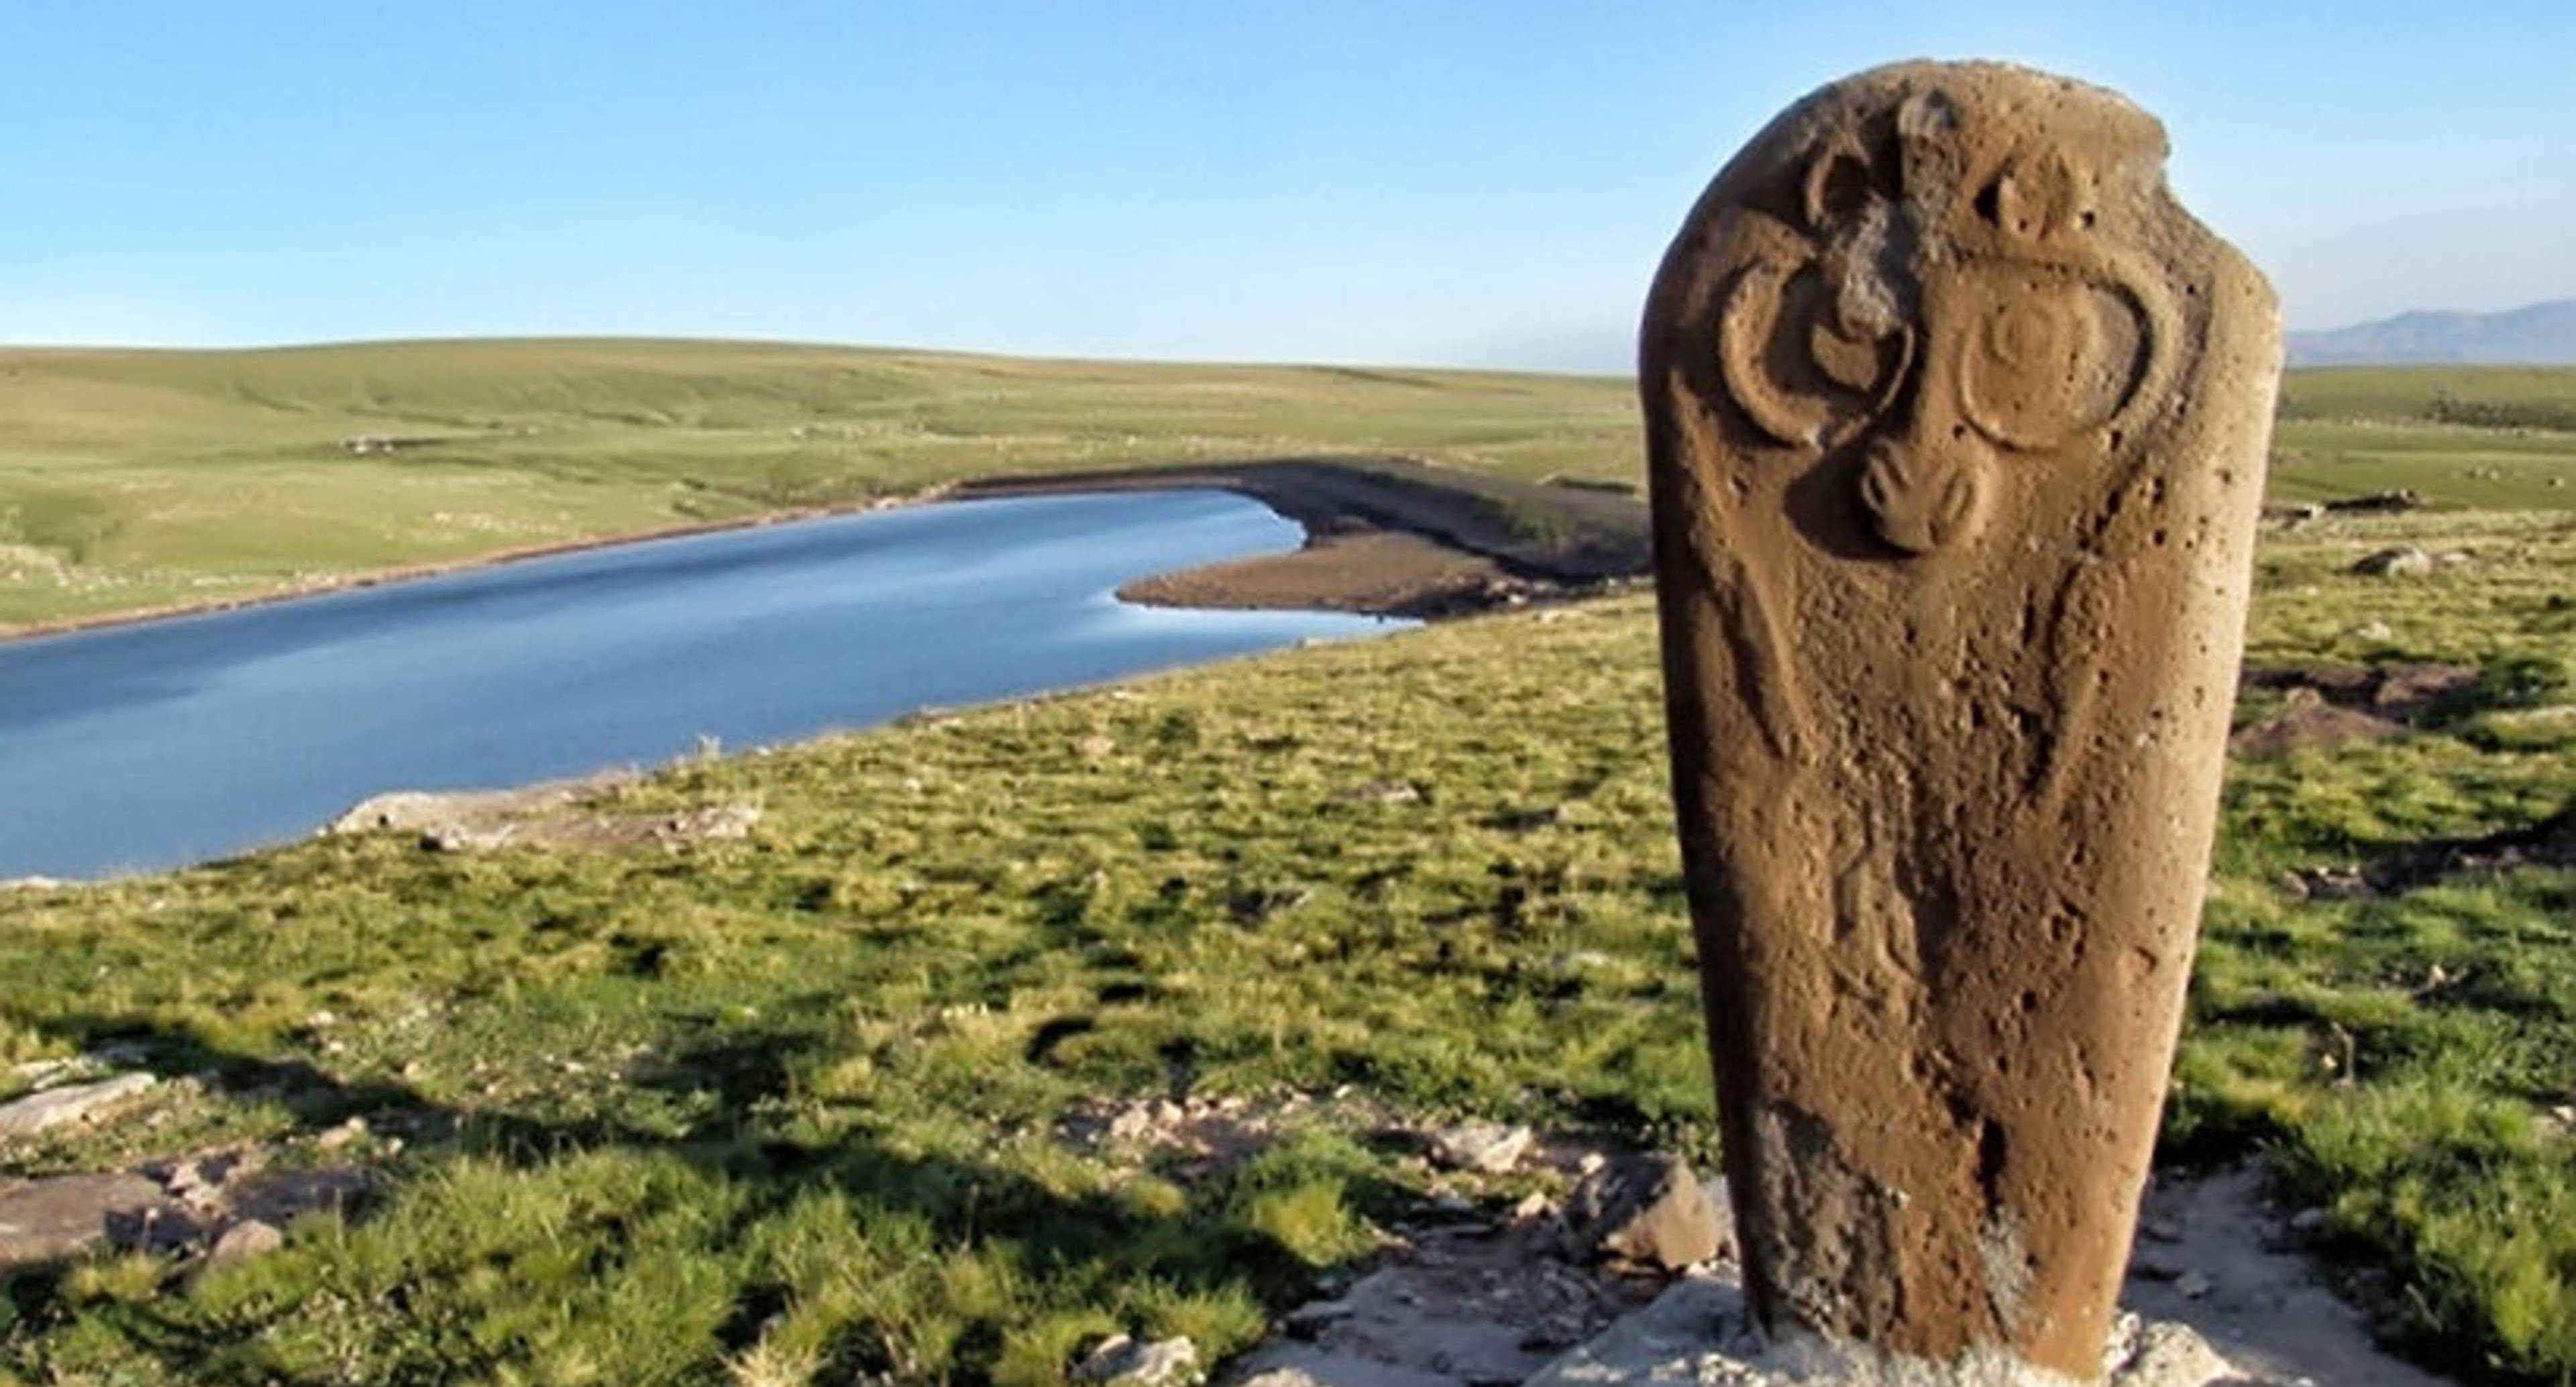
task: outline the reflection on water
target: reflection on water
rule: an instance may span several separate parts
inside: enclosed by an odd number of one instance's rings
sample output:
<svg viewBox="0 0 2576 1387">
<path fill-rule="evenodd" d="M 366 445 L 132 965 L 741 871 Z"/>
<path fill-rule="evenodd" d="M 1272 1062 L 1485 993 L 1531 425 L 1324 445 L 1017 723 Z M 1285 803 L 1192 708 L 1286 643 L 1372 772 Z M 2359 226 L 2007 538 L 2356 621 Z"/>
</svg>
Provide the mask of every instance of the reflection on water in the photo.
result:
<svg viewBox="0 0 2576 1387">
<path fill-rule="evenodd" d="M 1180 611 L 1127 606 L 1111 595 L 1121 583 L 1149 574 L 1297 547 L 1300 530 L 1257 503 L 1205 491 L 991 500 L 914 508 L 618 547 L 230 612 L 0 644 L 0 875 L 90 876 L 185 863 L 303 834 L 356 801 L 384 790 L 498 787 L 675 756 L 710 738 L 741 746 L 877 722 L 913 709 L 1009 697 L 1322 637 L 1384 629 L 1387 623 L 1339 614 Z"/>
</svg>

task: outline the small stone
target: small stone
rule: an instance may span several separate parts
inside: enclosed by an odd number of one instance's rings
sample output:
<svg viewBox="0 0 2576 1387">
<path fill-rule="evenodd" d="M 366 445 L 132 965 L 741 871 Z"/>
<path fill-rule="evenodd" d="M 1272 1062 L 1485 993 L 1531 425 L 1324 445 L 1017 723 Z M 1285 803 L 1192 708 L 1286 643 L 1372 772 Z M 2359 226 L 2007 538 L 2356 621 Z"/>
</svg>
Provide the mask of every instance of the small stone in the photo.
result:
<svg viewBox="0 0 2576 1387">
<path fill-rule="evenodd" d="M 2175 1278 L 2175 1291 L 2186 1299 L 2199 1299 L 2208 1295 L 2212 1288 L 2212 1284 L 2207 1276 L 2197 1271 L 2185 1271 Z"/>
<path fill-rule="evenodd" d="M 2293 1233 L 2305 1237 L 2314 1237 L 2328 1229 L 2332 1222 L 2332 1215 L 2326 1208 L 2311 1207 L 2300 1210 L 2289 1219 L 2288 1226 Z"/>
<path fill-rule="evenodd" d="M 0 1106 L 0 1138 L 27 1137 L 68 1125 L 93 1122 L 107 1115 L 110 1110 L 152 1088 L 158 1082 L 151 1074 L 131 1073 L 96 1082 L 49 1089 Z"/>
<path fill-rule="evenodd" d="M 1418 787 L 1408 782 L 1390 781 L 1380 781 L 1364 784 L 1346 792 L 1343 798 L 1352 802 L 1394 805 L 1418 803 L 1422 797 Z"/>
<path fill-rule="evenodd" d="M 1355 1314 L 1354 1308 L 1345 1299 L 1311 1301 L 1289 1312 L 1283 1323 L 1283 1329 L 1293 1337 L 1312 1339 L 1328 1326 L 1350 1318 Z"/>
<path fill-rule="evenodd" d="M 1073 1373 L 1075 1381 L 1113 1387 L 1175 1387 L 1200 1380 L 1202 1376 L 1194 1343 L 1185 1336 L 1143 1344 L 1122 1333 L 1102 1342 Z"/>
<path fill-rule="evenodd" d="M 1723 1251 L 1720 1223 L 1702 1185 L 1685 1161 L 1670 1155 L 1643 1155 L 1620 1157 L 1583 1182 L 1569 1199 L 1565 1218 L 1570 1248 L 1579 1257 L 1675 1271 L 1716 1259 Z"/>
<path fill-rule="evenodd" d="M 257 1219 L 247 1219 L 232 1225 L 217 1238 L 209 1253 L 209 1262 L 222 1265 L 246 1261 L 279 1249 L 284 1243 L 284 1234 L 273 1225 Z"/>
<path fill-rule="evenodd" d="M 1431 1154 L 1442 1166 L 1498 1174 L 1514 1167 L 1536 1140 L 1532 1128 L 1470 1121 L 1431 1132 Z"/>
<path fill-rule="evenodd" d="M 1073 744 L 1074 753 L 1083 760 L 1095 762 L 1105 760 L 1116 752 L 1116 743 L 1114 739 L 1100 735 L 1091 735 L 1077 739 Z"/>
<path fill-rule="evenodd" d="M 316 1136 L 314 1143 L 317 1150 L 325 1152 L 337 1152 L 364 1138 L 368 1133 L 368 1125 L 363 1117 L 352 1117 Z"/>
<path fill-rule="evenodd" d="M 2434 572 L 2435 562 L 2431 555 L 2414 546 L 2398 546 L 2368 554 L 2352 566 L 2351 572 L 2361 576 L 2402 577 L 2422 576 Z"/>
<path fill-rule="evenodd" d="M 2134 1250 L 2130 1267 L 2131 1275 L 2143 1280 L 2166 1282 L 2175 1282 L 2188 1270 L 2168 1254 L 2144 1250 Z"/>
<path fill-rule="evenodd" d="M 2348 634 L 2354 639 L 2373 642 L 2386 642 L 2392 639 L 2394 634 L 2392 628 L 2382 621 L 2373 620 L 2354 627 Z"/>
</svg>

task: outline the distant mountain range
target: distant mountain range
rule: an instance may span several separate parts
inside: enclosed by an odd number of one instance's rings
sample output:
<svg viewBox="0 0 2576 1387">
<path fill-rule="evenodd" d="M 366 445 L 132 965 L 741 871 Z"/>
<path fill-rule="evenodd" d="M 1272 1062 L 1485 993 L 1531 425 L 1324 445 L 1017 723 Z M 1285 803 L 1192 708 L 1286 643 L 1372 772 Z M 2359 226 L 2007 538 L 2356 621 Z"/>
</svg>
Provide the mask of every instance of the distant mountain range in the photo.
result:
<svg viewBox="0 0 2576 1387">
<path fill-rule="evenodd" d="M 2288 333 L 2288 356 L 2291 366 L 2410 364 L 2576 364 L 2576 299 L 2562 299 L 2495 313 L 2413 311 L 2341 329 Z"/>
</svg>

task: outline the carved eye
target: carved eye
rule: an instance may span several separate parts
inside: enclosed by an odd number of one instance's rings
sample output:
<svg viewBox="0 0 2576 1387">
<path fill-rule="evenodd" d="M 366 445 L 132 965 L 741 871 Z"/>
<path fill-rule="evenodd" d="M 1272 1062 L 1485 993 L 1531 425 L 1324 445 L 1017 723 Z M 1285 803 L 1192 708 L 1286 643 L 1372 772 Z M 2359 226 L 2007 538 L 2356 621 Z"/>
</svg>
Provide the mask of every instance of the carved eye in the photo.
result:
<svg viewBox="0 0 2576 1387">
<path fill-rule="evenodd" d="M 2051 269 L 2014 267 L 1977 273 L 1962 299 L 1968 315 L 1958 339 L 1958 375 L 1963 410 L 1980 431 L 2006 446 L 2031 451 L 2052 449 L 2112 418 L 2135 390 L 2146 365 L 2143 310 L 2124 292 Z"/>
<path fill-rule="evenodd" d="M 1764 257 L 1740 272 L 1728 290 L 1721 318 L 1719 355 L 1730 392 L 1758 428 L 1781 442 L 1820 447 L 1836 433 L 1880 411 L 1912 362 L 1913 333 L 1904 327 L 1877 337 L 1847 331 L 1817 261 L 1804 254 Z"/>
</svg>

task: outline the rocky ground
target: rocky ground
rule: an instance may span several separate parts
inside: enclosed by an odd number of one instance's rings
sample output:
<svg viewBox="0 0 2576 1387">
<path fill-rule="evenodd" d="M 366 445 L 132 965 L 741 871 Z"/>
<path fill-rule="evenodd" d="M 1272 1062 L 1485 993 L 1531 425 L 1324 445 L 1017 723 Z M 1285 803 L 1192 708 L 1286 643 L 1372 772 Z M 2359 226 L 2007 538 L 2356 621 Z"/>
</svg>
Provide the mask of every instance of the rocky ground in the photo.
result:
<svg viewBox="0 0 2576 1387">
<path fill-rule="evenodd" d="M 1278 1320 L 1270 1339 L 1216 1373 L 1226 1387 L 1495 1387 L 1511 1383 L 1835 1381 L 1786 1373 L 1745 1325 L 1733 1225 L 1722 1186 L 1669 1155 L 1625 1153 L 1497 1122 L 1411 1128 L 1378 1120 L 1373 1137 L 1415 1146 L 1432 1196 L 1387 1231 L 1381 1252 Z M 2110 1380 L 2133 1387 L 2308 1383 L 2427 1387 L 2444 1382 L 2390 1357 L 2371 1342 L 2361 1319 L 2300 1249 L 2321 1218 L 2277 1208 L 2260 1167 L 2248 1164 L 2202 1174 L 2159 1177 L 2145 1203 Z M 108 1250 L 219 1266 L 282 1247 L 297 1218 L 321 1210 L 361 1219 L 396 1178 L 403 1144 L 353 1119 L 309 1137 L 160 1155 L 118 1168 L 0 1181 L 0 1276 Z M 1149 1101 L 1089 1109 L 1065 1124 L 1059 1139 L 1078 1149 L 1209 1172 L 1254 1156 L 1289 1125 L 1332 1109 L 1342 1097 L 1320 1096 L 1264 1107 L 1233 1100 Z M 163 1093 L 210 1079 L 159 1079 L 107 1054 L 19 1067 L 12 1077 L 33 1089 L 0 1107 L 0 1149 L 72 1130 L 149 1123 Z M 1111 1338 L 1093 1347 L 1076 1378 L 1126 1387 L 1177 1387 L 1209 1375 L 1190 1341 Z M 1725 1340 L 1733 1357 L 1708 1357 Z"/>
</svg>

